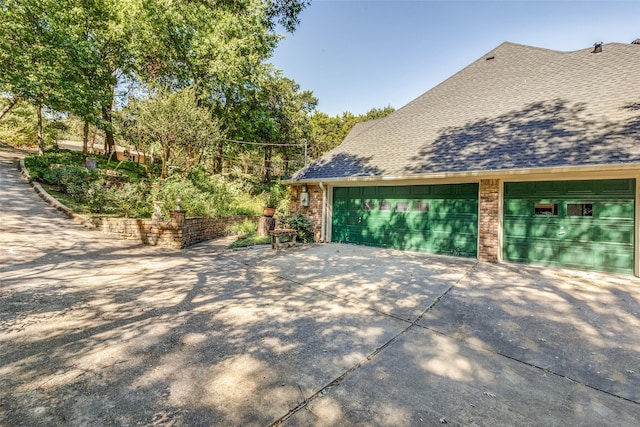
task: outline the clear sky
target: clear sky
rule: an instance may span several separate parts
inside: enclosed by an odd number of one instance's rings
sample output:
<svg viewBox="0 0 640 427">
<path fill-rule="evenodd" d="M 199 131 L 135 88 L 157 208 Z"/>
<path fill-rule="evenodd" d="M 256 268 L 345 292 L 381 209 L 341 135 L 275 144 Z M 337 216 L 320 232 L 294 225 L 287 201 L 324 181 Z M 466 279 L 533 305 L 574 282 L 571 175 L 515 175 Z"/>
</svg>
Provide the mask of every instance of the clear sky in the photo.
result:
<svg viewBox="0 0 640 427">
<path fill-rule="evenodd" d="M 640 0 L 626 1 L 613 0 L 601 1 L 556 0 L 448 1 L 426 0 L 401 1 L 385 0 L 314 0 L 303 12 L 298 30 L 281 42 L 272 59 L 273 64 L 301 85 L 302 90 L 311 90 L 319 100 L 318 110 L 333 116 L 348 111 L 359 114 L 389 105 L 398 109 L 505 41 L 564 51 L 570 51 L 591 47 L 596 41 L 629 43 L 640 36 Z"/>
</svg>

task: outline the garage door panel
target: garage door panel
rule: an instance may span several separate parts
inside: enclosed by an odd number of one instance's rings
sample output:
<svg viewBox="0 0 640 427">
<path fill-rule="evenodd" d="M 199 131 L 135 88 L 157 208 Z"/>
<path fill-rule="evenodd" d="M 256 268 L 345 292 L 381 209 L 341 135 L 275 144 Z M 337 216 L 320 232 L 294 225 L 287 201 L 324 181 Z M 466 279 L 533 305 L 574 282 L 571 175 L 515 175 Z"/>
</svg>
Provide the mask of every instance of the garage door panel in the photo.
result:
<svg viewBox="0 0 640 427">
<path fill-rule="evenodd" d="M 566 240 L 584 242 L 589 242 L 598 241 L 598 227 L 594 221 L 570 222 L 568 221 L 563 230 L 565 234 L 562 237 Z"/>
<path fill-rule="evenodd" d="M 375 197 L 377 193 L 377 192 L 375 187 L 362 187 L 361 190 L 361 196 L 366 198 L 369 197 Z"/>
<path fill-rule="evenodd" d="M 407 223 L 409 228 L 421 230 L 422 229 L 426 229 L 428 226 L 429 219 L 427 214 L 423 213 L 419 213 L 417 214 L 413 214 L 407 215 Z"/>
<path fill-rule="evenodd" d="M 595 203 L 594 210 L 594 214 L 597 218 L 604 219 L 625 219 L 634 220 L 634 203 L 629 201 L 621 202 L 612 201 L 607 203 L 602 202 L 598 203 Z"/>
<path fill-rule="evenodd" d="M 616 250 L 613 248 L 608 248 L 608 250 L 603 249 L 596 252 L 595 257 L 595 261 L 601 271 L 605 271 L 619 273 L 629 273 L 628 265 L 633 265 L 634 259 L 633 252 L 625 249 Z"/>
<path fill-rule="evenodd" d="M 630 247 L 633 245 L 634 232 L 633 225 L 629 224 L 625 225 L 621 224 L 622 225 L 600 225 L 595 228 L 596 239 L 594 240 L 601 242 L 613 242 L 621 244 L 625 244 Z"/>
<path fill-rule="evenodd" d="M 609 197 L 618 198 L 625 198 L 635 194 L 635 180 L 629 179 L 619 179 L 615 180 L 596 181 L 596 190 L 597 194 Z"/>
<path fill-rule="evenodd" d="M 506 183 L 504 192 L 503 239 L 503 258 L 510 261 L 629 273 L 633 273 L 635 199 L 635 180 L 592 180 L 590 181 L 530 183 Z M 527 188 L 532 192 L 526 193 Z"/>
<path fill-rule="evenodd" d="M 346 191 L 334 188 L 334 208 L 332 224 L 333 228 L 332 239 L 337 242 L 346 242 L 439 253 L 458 254 L 465 256 L 477 256 L 478 184 L 463 184 L 463 185 L 363 187 Z"/>
<path fill-rule="evenodd" d="M 512 216 L 523 216 L 527 215 L 533 208 L 534 203 L 520 199 L 516 200 L 504 200 L 504 213 L 505 217 Z"/>
</svg>

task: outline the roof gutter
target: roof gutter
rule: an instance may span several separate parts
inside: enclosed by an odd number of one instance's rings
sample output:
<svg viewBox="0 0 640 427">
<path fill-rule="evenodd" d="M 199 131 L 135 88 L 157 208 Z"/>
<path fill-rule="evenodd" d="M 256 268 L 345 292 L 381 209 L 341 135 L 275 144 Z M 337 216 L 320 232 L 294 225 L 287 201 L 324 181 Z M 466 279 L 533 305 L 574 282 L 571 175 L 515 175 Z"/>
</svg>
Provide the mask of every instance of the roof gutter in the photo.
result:
<svg viewBox="0 0 640 427">
<path fill-rule="evenodd" d="M 362 183 L 386 181 L 384 182 L 406 181 L 454 179 L 467 180 L 470 178 L 479 179 L 489 179 L 530 175 L 564 174 L 596 172 L 600 173 L 609 172 L 616 172 L 619 174 L 622 172 L 637 172 L 640 167 L 640 163 L 630 163 L 628 164 L 602 164 L 583 166 L 568 166 L 514 169 L 480 171 L 448 172 L 389 176 L 372 176 L 352 177 L 313 179 L 302 179 L 298 180 L 294 179 L 284 180 L 282 182 L 288 185 L 306 184 L 333 183 Z"/>
</svg>

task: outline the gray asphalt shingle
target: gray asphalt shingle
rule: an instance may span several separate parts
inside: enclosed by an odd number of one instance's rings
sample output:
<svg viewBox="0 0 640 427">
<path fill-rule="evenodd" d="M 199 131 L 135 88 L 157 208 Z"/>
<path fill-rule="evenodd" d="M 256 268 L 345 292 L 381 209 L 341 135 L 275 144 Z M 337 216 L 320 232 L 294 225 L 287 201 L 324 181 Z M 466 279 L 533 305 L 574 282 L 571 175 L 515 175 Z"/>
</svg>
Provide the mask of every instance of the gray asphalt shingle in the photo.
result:
<svg viewBox="0 0 640 427">
<path fill-rule="evenodd" d="M 505 42 L 445 81 L 385 118 L 358 126 L 339 146 L 294 175 L 291 179 L 316 180 L 320 179 L 387 176 L 404 177 L 453 172 L 476 172 L 549 167 L 640 163 L 640 91 L 637 86 L 640 69 L 640 45 L 615 43 L 605 44 L 602 53 L 591 53 L 592 48 L 569 52 L 561 52 Z"/>
</svg>

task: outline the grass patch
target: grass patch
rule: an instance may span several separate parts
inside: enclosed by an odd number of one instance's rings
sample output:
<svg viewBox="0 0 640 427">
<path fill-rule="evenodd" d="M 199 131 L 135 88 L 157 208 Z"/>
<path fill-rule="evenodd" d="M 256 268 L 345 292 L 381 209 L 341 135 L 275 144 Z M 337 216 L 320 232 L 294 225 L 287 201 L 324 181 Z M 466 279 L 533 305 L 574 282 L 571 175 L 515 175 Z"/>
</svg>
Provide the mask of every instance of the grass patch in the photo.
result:
<svg viewBox="0 0 640 427">
<path fill-rule="evenodd" d="M 75 201 L 72 197 L 65 193 L 60 191 L 59 190 L 58 186 L 48 184 L 44 183 L 40 183 L 41 187 L 50 195 L 61 203 L 75 212 L 81 214 L 88 214 L 92 212 L 87 208 L 86 204 Z"/>
<path fill-rule="evenodd" d="M 251 246 L 258 245 L 270 244 L 271 240 L 270 236 L 259 236 L 256 234 L 249 234 L 246 238 L 237 240 L 229 245 L 229 248 L 238 248 L 247 247 Z"/>
</svg>

